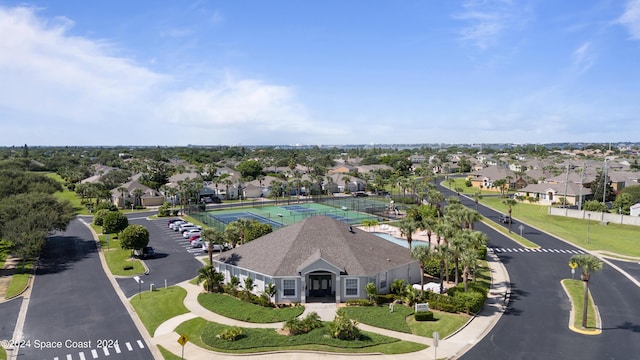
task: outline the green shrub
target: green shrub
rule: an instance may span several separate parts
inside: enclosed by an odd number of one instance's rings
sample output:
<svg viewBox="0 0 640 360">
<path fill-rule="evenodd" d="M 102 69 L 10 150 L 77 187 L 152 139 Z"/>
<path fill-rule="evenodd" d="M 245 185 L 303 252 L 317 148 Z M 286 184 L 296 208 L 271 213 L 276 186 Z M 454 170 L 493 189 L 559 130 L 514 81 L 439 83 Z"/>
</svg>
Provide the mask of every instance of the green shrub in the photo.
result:
<svg viewBox="0 0 640 360">
<path fill-rule="evenodd" d="M 286 321 L 283 327 L 290 335 L 295 335 L 307 333 L 316 328 L 322 327 L 322 322 L 316 312 L 312 312 L 303 319 L 294 318 Z"/>
<path fill-rule="evenodd" d="M 391 284 L 390 288 L 390 292 L 393 294 L 397 295 L 401 295 L 403 290 L 404 290 L 406 284 L 405 280 L 401 279 L 395 279 Z"/>
<path fill-rule="evenodd" d="M 169 208 L 171 207 L 170 203 L 166 202 L 164 202 L 162 206 L 158 209 L 158 217 L 165 217 L 170 216 L 171 209 Z"/>
<path fill-rule="evenodd" d="M 223 330 L 219 335 L 220 338 L 224 340 L 230 341 L 234 341 L 238 339 L 243 333 L 243 329 L 239 327 L 235 326 L 234 327 L 230 327 Z"/>
<path fill-rule="evenodd" d="M 102 226 L 103 226 L 102 232 L 105 234 L 118 233 L 124 230 L 128 225 L 128 218 L 122 213 L 118 211 L 109 211 L 104 217 Z"/>
<path fill-rule="evenodd" d="M 486 258 L 487 252 L 487 248 L 486 246 L 482 246 L 478 248 L 478 250 L 477 259 L 482 260 L 483 260 Z"/>
<path fill-rule="evenodd" d="M 351 299 L 346 301 L 346 305 L 349 306 L 371 306 L 374 304 L 373 303 L 366 299 Z"/>
<path fill-rule="evenodd" d="M 435 321 L 434 316 L 432 311 L 419 311 L 415 313 L 414 314 L 414 319 L 417 321 Z"/>
<path fill-rule="evenodd" d="M 111 212 L 110 210 L 106 209 L 101 209 L 97 211 L 96 211 L 93 218 L 93 224 L 97 226 L 101 226 L 103 225 L 103 221 L 106 214 Z"/>
<path fill-rule="evenodd" d="M 474 313 L 478 313 L 482 308 L 484 304 L 486 297 L 481 293 L 473 291 L 465 292 L 461 292 L 455 295 L 454 301 L 459 312 L 465 311 L 467 314 Z"/>
<path fill-rule="evenodd" d="M 388 304 L 393 302 L 396 298 L 394 294 L 379 294 L 376 298 L 376 304 L 379 305 Z"/>
<path fill-rule="evenodd" d="M 332 337 L 337 339 L 344 340 L 356 340 L 360 338 L 360 332 L 357 326 L 357 322 L 350 319 L 343 311 L 339 310 L 336 315 L 335 319 L 329 325 L 330 333 Z"/>
<path fill-rule="evenodd" d="M 118 209 L 115 204 L 112 203 L 107 201 L 102 201 L 95 207 L 95 211 L 97 211 L 105 209 L 111 211 L 117 211 Z"/>
</svg>

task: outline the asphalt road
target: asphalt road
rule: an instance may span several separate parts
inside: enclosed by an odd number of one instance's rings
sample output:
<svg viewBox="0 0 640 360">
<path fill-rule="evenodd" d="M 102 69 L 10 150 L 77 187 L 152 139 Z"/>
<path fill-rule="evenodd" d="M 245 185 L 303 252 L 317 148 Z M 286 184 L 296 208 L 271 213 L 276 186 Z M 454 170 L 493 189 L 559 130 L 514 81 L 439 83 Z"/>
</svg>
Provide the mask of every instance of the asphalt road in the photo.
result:
<svg viewBox="0 0 640 360">
<path fill-rule="evenodd" d="M 145 283 L 141 285 L 131 278 L 121 278 L 117 279 L 118 284 L 125 295 L 128 298 L 137 294 L 140 290 L 145 291 L 149 290 L 150 284 L 154 284 L 157 288 L 164 287 L 166 281 L 167 286 L 171 286 L 184 281 L 192 279 L 197 275 L 197 271 L 203 264 L 194 258 L 196 254 L 190 252 L 184 247 L 185 239 L 182 238 L 180 233 L 171 230 L 167 228 L 167 222 L 168 218 L 153 220 L 147 220 L 147 216 L 157 214 L 155 213 L 140 213 L 128 215 L 130 224 L 138 224 L 144 226 L 148 229 L 150 236 L 149 246 L 153 247 L 156 253 L 156 257 L 151 259 L 144 260 L 149 270 L 148 274 L 140 277 Z"/>
<path fill-rule="evenodd" d="M 4 340 L 8 341 L 12 339 L 20 308 L 22 304 L 23 298 L 19 297 L 12 300 L 0 303 L 0 346 L 2 346 L 1 342 Z"/>
<path fill-rule="evenodd" d="M 92 235 L 85 225 L 77 218 L 70 223 L 66 232 L 56 234 L 48 238 L 36 274 L 23 330 L 23 338 L 28 345 L 20 351 L 19 359 L 154 359 L 146 343 L 135 326 L 129 314 L 117 295 L 103 270 Z"/>
<path fill-rule="evenodd" d="M 581 335 L 568 329 L 570 303 L 560 283 L 562 279 L 573 277 L 568 264 L 570 257 L 582 250 L 524 224 L 523 235 L 547 251 L 529 251 L 486 225 L 478 223 L 476 229 L 485 232 L 489 238 L 488 246 L 497 254 L 507 269 L 510 277 L 511 287 L 510 301 L 506 312 L 489 334 L 460 358 L 465 360 L 476 359 L 631 359 L 640 353 L 640 310 L 640 289 L 620 273 L 608 266 L 593 275 L 589 284 L 592 295 L 602 318 L 602 334 L 594 336 Z M 497 221 L 499 213 L 479 205 L 478 211 L 486 218 Z M 475 209 L 474 201 L 463 197 L 462 203 Z M 519 232 L 520 223 L 513 221 L 512 230 Z M 446 196 L 452 193 L 441 189 Z M 634 269 L 634 265 L 628 265 L 626 269 Z"/>
</svg>

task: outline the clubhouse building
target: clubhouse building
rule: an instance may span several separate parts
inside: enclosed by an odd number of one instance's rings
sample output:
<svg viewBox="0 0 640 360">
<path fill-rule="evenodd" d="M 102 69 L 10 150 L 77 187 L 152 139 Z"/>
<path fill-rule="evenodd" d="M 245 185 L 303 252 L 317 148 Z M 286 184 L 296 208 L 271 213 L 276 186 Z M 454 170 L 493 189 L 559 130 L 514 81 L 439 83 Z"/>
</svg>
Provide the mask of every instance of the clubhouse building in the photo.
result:
<svg viewBox="0 0 640 360">
<path fill-rule="evenodd" d="M 255 286 L 253 292 L 258 294 L 263 292 L 266 286 L 271 283 L 276 284 L 277 292 L 274 301 L 278 303 L 344 302 L 350 299 L 368 298 L 364 287 L 370 282 L 375 283 L 379 293 L 388 293 L 391 283 L 396 279 L 403 279 L 409 284 L 420 282 L 420 269 L 417 261 L 412 258 L 408 249 L 370 233 L 352 227 L 348 224 L 323 215 L 316 215 L 268 234 L 229 251 L 214 259 L 214 265 L 217 271 L 224 273 L 226 283 L 235 275 L 242 285 L 247 277 L 253 278 Z"/>
</svg>

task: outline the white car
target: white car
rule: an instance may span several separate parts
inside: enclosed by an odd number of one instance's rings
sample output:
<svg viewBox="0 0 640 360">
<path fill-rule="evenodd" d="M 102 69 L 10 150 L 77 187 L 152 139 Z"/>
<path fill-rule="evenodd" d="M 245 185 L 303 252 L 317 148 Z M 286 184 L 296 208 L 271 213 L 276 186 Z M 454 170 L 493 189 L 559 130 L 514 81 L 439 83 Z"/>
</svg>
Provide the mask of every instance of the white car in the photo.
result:
<svg viewBox="0 0 640 360">
<path fill-rule="evenodd" d="M 188 230 L 195 229 L 201 229 L 201 227 L 196 225 L 192 223 L 185 223 L 187 224 L 182 224 L 179 226 L 177 231 L 179 231 L 183 233 Z"/>
<path fill-rule="evenodd" d="M 189 229 L 183 232 L 183 238 L 188 239 L 192 237 L 194 235 L 200 235 L 201 231 L 201 229 L 193 228 L 195 229 Z"/>
<path fill-rule="evenodd" d="M 177 231 L 178 227 L 183 224 L 186 224 L 187 222 L 183 220 L 179 220 L 174 222 L 173 222 L 169 224 L 169 228 L 175 231 Z"/>
<path fill-rule="evenodd" d="M 209 245 L 210 244 L 206 241 L 201 240 L 203 239 L 199 239 L 192 241 L 191 244 L 193 248 L 203 248 L 203 250 L 207 250 Z M 228 244 L 221 245 L 219 244 L 213 244 L 213 251 L 220 251 L 220 252 L 224 251 L 228 249 Z"/>
</svg>

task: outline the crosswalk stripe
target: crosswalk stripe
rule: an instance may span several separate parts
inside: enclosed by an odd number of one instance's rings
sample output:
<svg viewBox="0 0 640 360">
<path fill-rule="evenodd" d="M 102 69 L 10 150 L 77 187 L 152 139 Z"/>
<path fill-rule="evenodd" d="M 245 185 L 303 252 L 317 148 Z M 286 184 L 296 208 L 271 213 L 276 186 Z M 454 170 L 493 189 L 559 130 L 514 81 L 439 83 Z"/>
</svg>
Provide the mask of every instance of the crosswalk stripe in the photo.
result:
<svg viewBox="0 0 640 360">
<path fill-rule="evenodd" d="M 521 252 L 524 252 L 524 249 L 522 248 L 517 249 Z"/>
<path fill-rule="evenodd" d="M 98 355 L 97 350 L 93 349 L 91 351 L 92 356 L 94 359 L 98 358 Z"/>
<path fill-rule="evenodd" d="M 103 347 L 103 349 L 105 356 L 109 356 L 110 354 L 110 353 L 107 347 Z"/>
<path fill-rule="evenodd" d="M 125 343 L 125 344 L 128 350 L 128 351 L 132 351 L 133 349 L 130 343 L 128 342 Z"/>
<path fill-rule="evenodd" d="M 72 360 L 72 355 L 71 354 L 67 354 L 66 356 L 67 360 Z"/>
<path fill-rule="evenodd" d="M 83 352 L 80 352 L 79 354 L 80 360 L 86 360 L 85 356 Z"/>
<path fill-rule="evenodd" d="M 137 342 L 140 348 L 143 349 L 144 347 L 144 345 L 142 341 L 141 340 L 137 340 Z"/>
<path fill-rule="evenodd" d="M 58 357 L 54 357 L 54 360 L 59 360 L 59 358 Z"/>
<path fill-rule="evenodd" d="M 114 348 L 115 352 L 119 354 L 120 352 L 121 354 L 121 350 L 118 344 L 116 343 L 114 346 Z"/>
<path fill-rule="evenodd" d="M 566 253 L 566 251 L 562 249 L 559 250 L 561 251 L 559 252 Z"/>
</svg>

